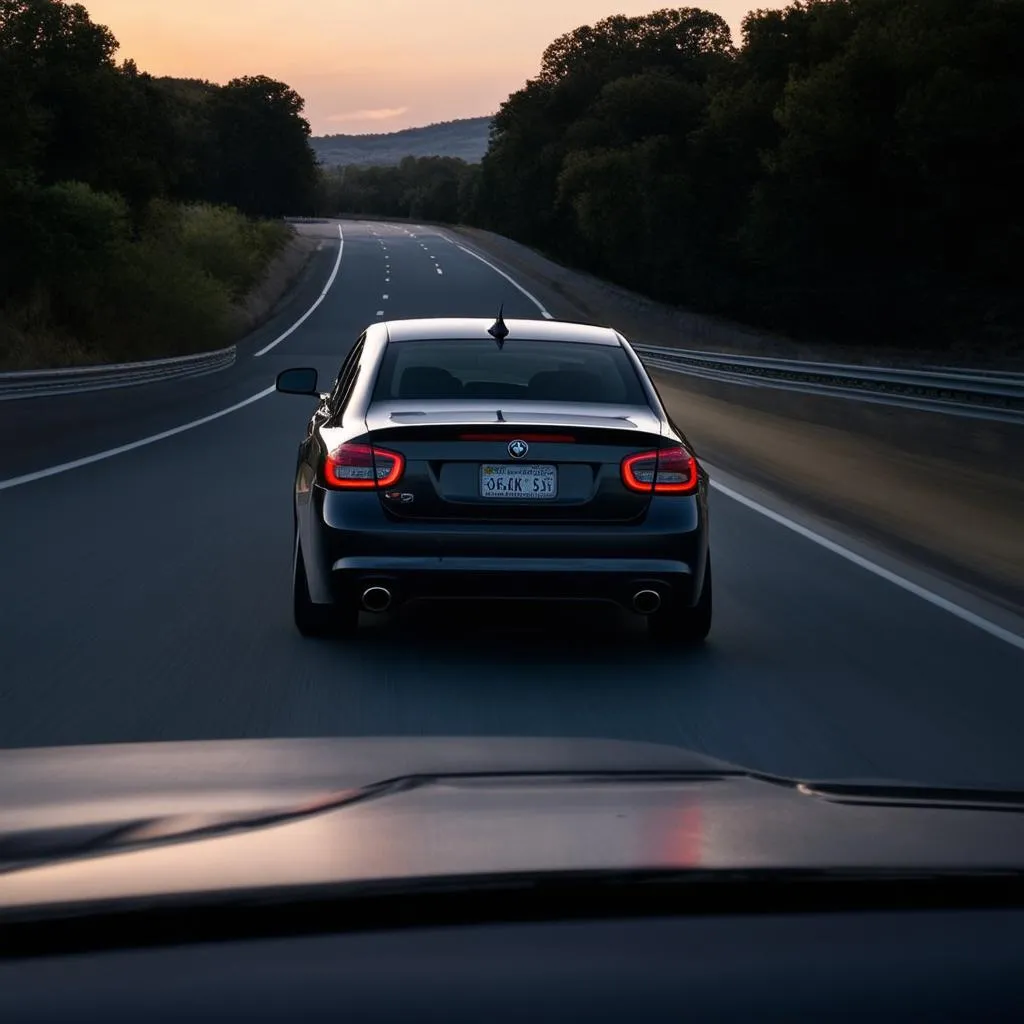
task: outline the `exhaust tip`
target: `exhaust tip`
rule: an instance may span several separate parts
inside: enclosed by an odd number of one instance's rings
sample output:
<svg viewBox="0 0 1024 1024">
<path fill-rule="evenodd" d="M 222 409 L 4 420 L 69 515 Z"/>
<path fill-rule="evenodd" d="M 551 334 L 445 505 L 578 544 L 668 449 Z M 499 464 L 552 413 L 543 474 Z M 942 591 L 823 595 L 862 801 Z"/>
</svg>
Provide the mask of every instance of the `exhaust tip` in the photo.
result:
<svg viewBox="0 0 1024 1024">
<path fill-rule="evenodd" d="M 633 596 L 632 604 L 635 611 L 643 615 L 650 615 L 658 611 L 661 605 L 661 595 L 656 591 L 648 589 L 638 590 Z"/>
<path fill-rule="evenodd" d="M 363 591 L 362 597 L 362 604 L 365 610 L 375 613 L 383 613 L 390 607 L 392 599 L 391 593 L 387 588 L 380 586 L 372 586 Z"/>
</svg>

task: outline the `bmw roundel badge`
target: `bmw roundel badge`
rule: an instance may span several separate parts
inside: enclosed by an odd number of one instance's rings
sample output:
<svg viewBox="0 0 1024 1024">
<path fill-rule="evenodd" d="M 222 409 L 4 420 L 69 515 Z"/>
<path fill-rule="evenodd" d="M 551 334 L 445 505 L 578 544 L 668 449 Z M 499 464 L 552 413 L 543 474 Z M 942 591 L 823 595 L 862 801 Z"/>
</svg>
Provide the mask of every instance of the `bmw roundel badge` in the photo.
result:
<svg viewBox="0 0 1024 1024">
<path fill-rule="evenodd" d="M 511 457 L 516 459 L 520 459 L 526 456 L 529 450 L 528 444 L 522 440 L 517 439 L 512 441 L 508 445 L 508 451 Z"/>
</svg>

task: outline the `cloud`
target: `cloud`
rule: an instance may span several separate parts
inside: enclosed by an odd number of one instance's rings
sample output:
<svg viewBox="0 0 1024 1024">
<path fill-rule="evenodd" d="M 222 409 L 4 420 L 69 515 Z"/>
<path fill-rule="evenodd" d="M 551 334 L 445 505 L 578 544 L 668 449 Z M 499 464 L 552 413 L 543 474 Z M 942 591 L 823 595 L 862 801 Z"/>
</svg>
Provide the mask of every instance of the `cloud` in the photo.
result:
<svg viewBox="0 0 1024 1024">
<path fill-rule="evenodd" d="M 366 109 L 327 116 L 326 120 L 332 123 L 339 123 L 355 121 L 382 121 L 399 117 L 407 112 L 409 108 L 406 106 L 401 107 Z"/>
</svg>

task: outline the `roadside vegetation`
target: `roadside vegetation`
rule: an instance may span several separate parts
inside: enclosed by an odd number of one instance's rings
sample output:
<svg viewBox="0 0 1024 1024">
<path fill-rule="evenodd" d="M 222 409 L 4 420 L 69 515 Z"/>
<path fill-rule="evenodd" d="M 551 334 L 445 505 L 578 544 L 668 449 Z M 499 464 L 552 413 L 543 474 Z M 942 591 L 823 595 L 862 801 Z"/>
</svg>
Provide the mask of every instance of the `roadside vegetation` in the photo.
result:
<svg viewBox="0 0 1024 1024">
<path fill-rule="evenodd" d="M 156 79 L 139 71 L 131 61 L 116 63 L 117 42 L 107 29 L 91 22 L 84 7 L 55 0 L 0 0 L 0 250 L 0 369 L 22 369 L 185 354 L 229 344 L 240 327 L 238 303 L 261 281 L 271 261 L 289 242 L 293 230 L 276 217 L 311 211 L 318 181 L 302 99 L 284 84 L 262 77 L 238 79 L 222 87 L 199 81 Z"/>
<path fill-rule="evenodd" d="M 407 156 L 394 166 L 354 166 L 322 168 L 316 203 L 317 211 L 325 216 L 333 216 L 340 212 L 362 216 L 378 216 L 426 220 L 449 223 L 468 222 L 474 217 L 481 165 L 467 163 L 459 158 L 435 156 L 427 157 Z"/>
<path fill-rule="evenodd" d="M 505 234 L 571 266 L 592 272 L 656 299 L 800 336 L 933 350 L 955 340 L 1003 350 L 1019 343 L 1024 331 L 1024 295 L 1017 268 L 1024 241 L 1024 66 L 1018 53 L 1024 34 L 1024 4 L 1017 0 L 803 0 L 780 10 L 755 10 L 745 19 L 738 47 L 722 17 L 696 8 L 665 9 L 643 17 L 612 17 L 561 36 L 544 52 L 539 73 L 505 102 L 495 117 L 488 151 L 479 168 L 441 161 L 332 172 L 330 200 L 354 212 L 458 221 Z"/>
</svg>

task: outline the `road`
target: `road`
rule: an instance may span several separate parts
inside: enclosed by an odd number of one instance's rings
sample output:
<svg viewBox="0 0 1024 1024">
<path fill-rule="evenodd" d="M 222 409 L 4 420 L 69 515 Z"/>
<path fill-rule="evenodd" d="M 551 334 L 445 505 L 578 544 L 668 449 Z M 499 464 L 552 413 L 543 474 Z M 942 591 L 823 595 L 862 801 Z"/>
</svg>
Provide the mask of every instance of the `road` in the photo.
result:
<svg viewBox="0 0 1024 1024">
<path fill-rule="evenodd" d="M 439 229 L 345 221 L 315 226 L 325 246 L 286 309 L 242 345 L 234 369 L 197 380 L 60 399 L 0 403 L 0 643 L 0 746 L 299 735 L 537 735 L 606 737 L 676 743 L 766 771 L 817 777 L 856 776 L 1024 784 L 1024 650 L 909 592 L 719 490 L 711 496 L 717 619 L 709 645 L 696 653 L 659 653 L 636 622 L 615 612 L 416 608 L 371 624 L 355 642 L 300 639 L 290 620 L 291 480 L 296 446 L 311 407 L 306 399 L 264 393 L 286 365 L 315 365 L 329 384 L 361 328 L 381 316 L 493 315 L 502 301 L 508 317 L 541 315 L 532 298 Z M 297 329 L 273 344 L 321 295 L 322 300 Z M 71 468 L 58 468 L 124 446 L 127 450 Z M 137 443 L 165 431 L 177 431 L 152 443 Z M 543 302 L 558 317 L 558 296 Z M 685 429 L 685 408 L 672 411 Z"/>
</svg>

